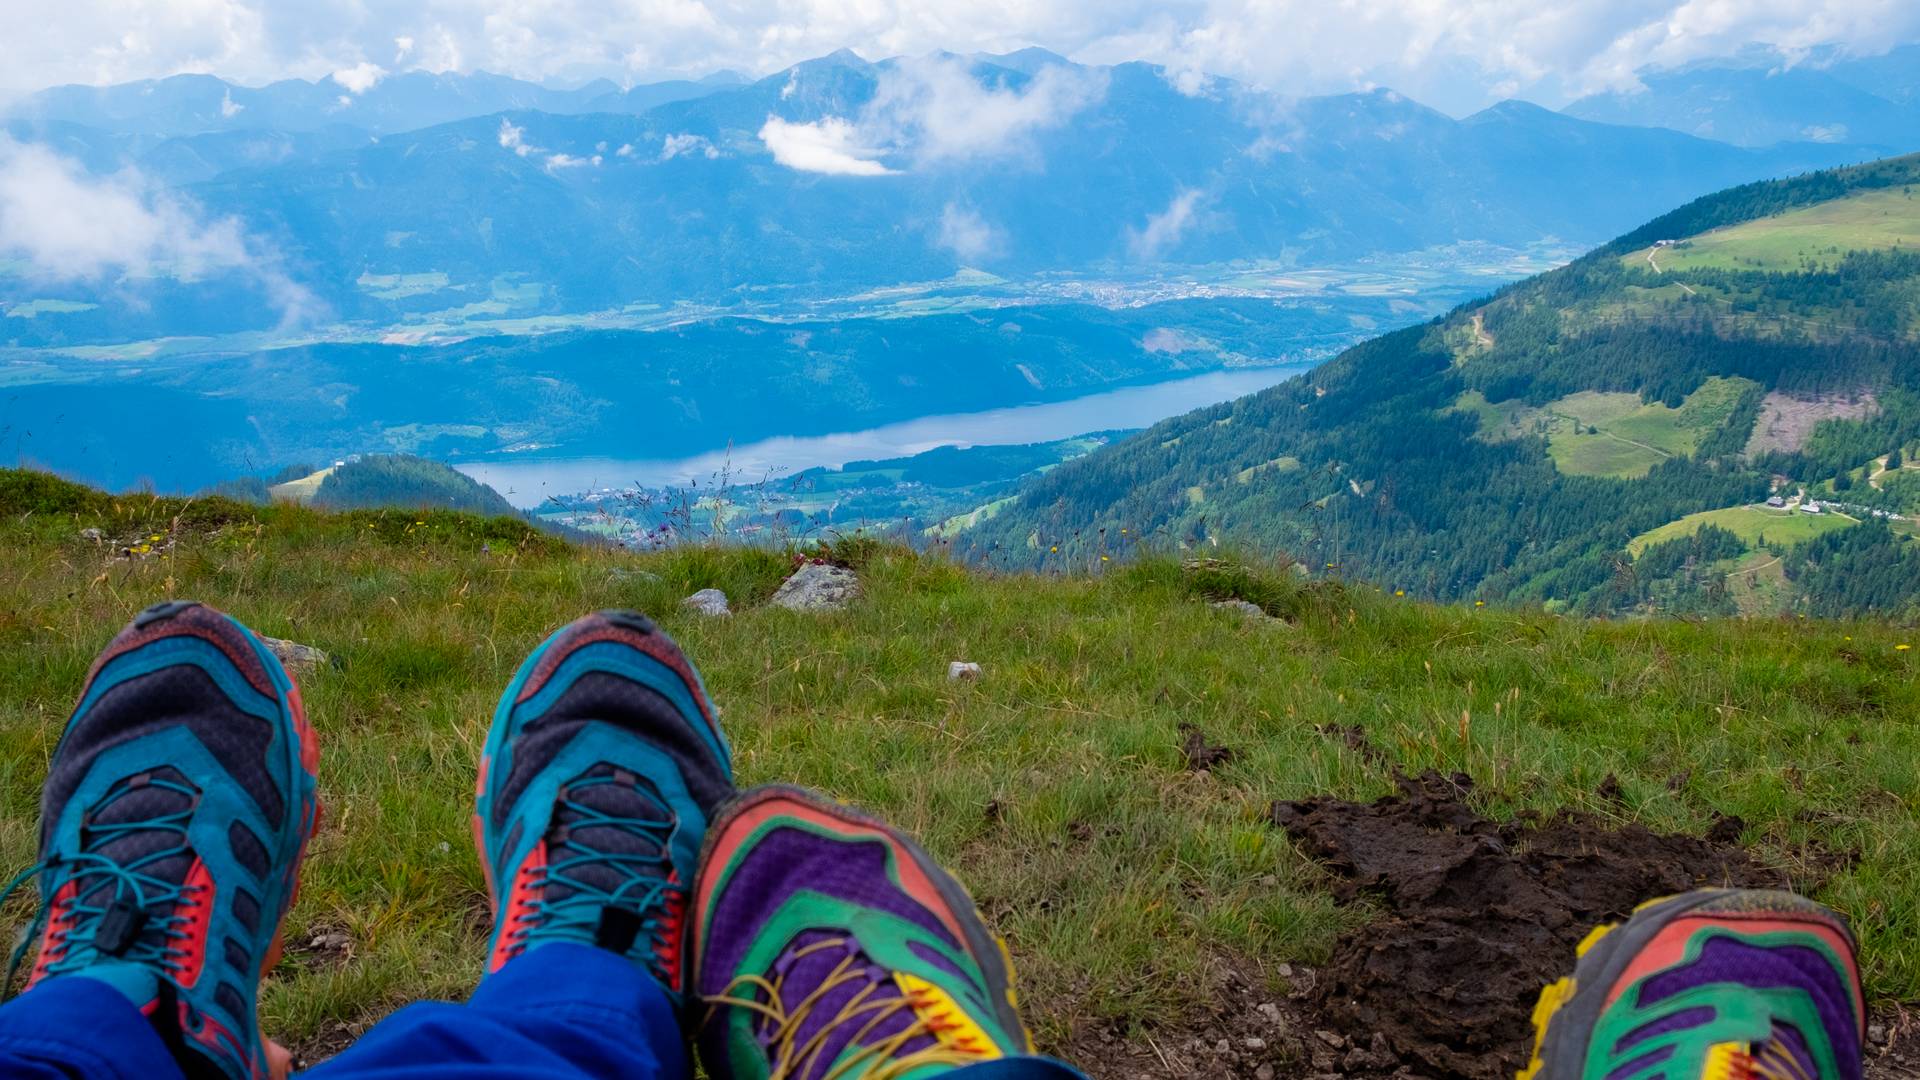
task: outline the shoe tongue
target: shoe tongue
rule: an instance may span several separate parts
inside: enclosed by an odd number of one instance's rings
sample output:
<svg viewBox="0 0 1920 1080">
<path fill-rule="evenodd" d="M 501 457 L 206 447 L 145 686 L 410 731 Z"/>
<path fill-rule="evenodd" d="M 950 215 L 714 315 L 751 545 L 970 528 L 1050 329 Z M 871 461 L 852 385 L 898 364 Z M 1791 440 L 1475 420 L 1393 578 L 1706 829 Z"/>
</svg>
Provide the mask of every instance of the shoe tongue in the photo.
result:
<svg viewBox="0 0 1920 1080">
<path fill-rule="evenodd" d="M 82 829 L 81 846 L 83 851 L 111 860 L 121 868 L 174 885 L 184 884 L 195 860 L 195 853 L 185 845 L 186 816 L 193 810 L 198 793 L 179 772 L 169 767 L 134 776 L 112 787 L 106 797 L 89 812 Z M 88 891 L 112 884 L 107 875 L 98 875 Z"/>
<path fill-rule="evenodd" d="M 565 866 L 549 880 L 543 895 L 550 904 L 565 901 L 579 892 L 575 885 L 630 900 L 635 908 L 652 890 L 646 879 L 665 879 L 669 871 L 663 829 L 647 829 L 636 822 L 672 823 L 672 817 L 650 783 L 629 771 L 604 763 L 569 782 L 563 790 L 549 833 L 549 867 Z"/>
<path fill-rule="evenodd" d="M 757 1029 L 763 1044 L 771 1047 L 773 1039 L 784 1036 L 797 1053 L 819 1037 L 818 1052 L 804 1056 L 803 1068 L 791 1074 L 797 1080 L 822 1080 L 858 1038 L 863 1047 L 891 1039 L 919 1021 L 915 1011 L 906 1001 L 890 970 L 873 963 L 850 936 L 833 931 L 809 931 L 796 938 L 775 962 L 771 979 L 779 989 L 781 1011 L 793 1016 L 811 998 L 789 1033 L 780 1032 L 769 1022 Z M 938 1042 L 928 1034 L 910 1039 L 889 1057 L 896 1059 L 931 1048 Z"/>
</svg>

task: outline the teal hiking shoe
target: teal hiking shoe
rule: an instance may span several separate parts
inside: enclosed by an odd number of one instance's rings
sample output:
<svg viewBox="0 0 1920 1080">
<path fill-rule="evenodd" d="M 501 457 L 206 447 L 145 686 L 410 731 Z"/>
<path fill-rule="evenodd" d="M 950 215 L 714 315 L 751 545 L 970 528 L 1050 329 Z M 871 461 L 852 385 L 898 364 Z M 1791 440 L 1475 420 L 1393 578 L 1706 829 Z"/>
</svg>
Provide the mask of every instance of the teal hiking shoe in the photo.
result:
<svg viewBox="0 0 1920 1080">
<path fill-rule="evenodd" d="M 262 1078 L 271 1071 L 257 1019 L 258 980 L 279 956 L 279 925 L 296 892 L 298 867 L 319 815 L 316 793 L 317 741 L 303 714 L 298 690 L 278 661 L 246 627 L 207 606 L 178 600 L 148 608 L 114 639 L 95 662 L 49 767 L 41 802 L 40 862 L 15 879 L 7 894 L 37 876 L 40 905 L 36 924 L 11 957 L 16 966 L 36 939 L 38 948 L 28 987 L 61 978 L 93 978 L 118 990 L 146 1015 L 188 1077 Z"/>
<path fill-rule="evenodd" d="M 653 975 L 678 1008 L 683 1001 L 682 939 L 686 900 L 709 817 L 733 792 L 730 753 L 697 672 L 670 638 L 639 613 L 611 611 L 586 616 L 558 631 L 528 657 L 499 703 L 480 763 L 474 829 L 494 908 L 488 972 L 547 942 L 566 941 L 596 946 L 624 956 Z"/>
</svg>

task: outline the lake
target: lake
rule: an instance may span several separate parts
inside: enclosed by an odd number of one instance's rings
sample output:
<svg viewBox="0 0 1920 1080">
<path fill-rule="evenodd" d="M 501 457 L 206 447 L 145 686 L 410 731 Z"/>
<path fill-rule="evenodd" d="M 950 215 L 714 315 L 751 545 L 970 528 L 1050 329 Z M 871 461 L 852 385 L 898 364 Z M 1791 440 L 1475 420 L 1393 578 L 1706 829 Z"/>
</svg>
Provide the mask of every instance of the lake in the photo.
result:
<svg viewBox="0 0 1920 1080">
<path fill-rule="evenodd" d="M 1221 371 L 1148 385 L 1124 387 L 1062 402 L 1018 406 L 973 413 L 928 416 L 860 431 L 812 436 L 780 436 L 682 458 L 508 458 L 458 464 L 459 470 L 496 489 L 518 508 L 532 508 L 554 495 L 569 495 L 603 488 L 707 486 L 724 472 L 736 483 L 752 483 L 817 467 L 836 467 L 850 461 L 904 457 L 944 446 L 1007 445 L 1050 441 L 1094 431 L 1145 427 L 1167 418 L 1262 390 L 1310 369 L 1311 363 Z"/>
</svg>

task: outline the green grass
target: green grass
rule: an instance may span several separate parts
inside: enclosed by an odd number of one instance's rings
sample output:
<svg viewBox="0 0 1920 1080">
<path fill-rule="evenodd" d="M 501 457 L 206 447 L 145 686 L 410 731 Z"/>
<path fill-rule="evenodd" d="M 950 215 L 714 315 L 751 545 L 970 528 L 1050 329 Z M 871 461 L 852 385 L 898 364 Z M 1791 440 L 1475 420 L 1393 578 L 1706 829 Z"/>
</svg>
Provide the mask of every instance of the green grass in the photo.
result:
<svg viewBox="0 0 1920 1080">
<path fill-rule="evenodd" d="M 1636 556 L 1653 544 L 1694 535 L 1704 526 L 1712 525 L 1729 531 L 1751 546 L 1759 547 L 1764 539 L 1766 547 L 1782 550 L 1806 542 L 1823 534 L 1854 526 L 1858 521 L 1830 512 L 1811 514 L 1800 511 L 1747 505 L 1694 513 L 1635 537 L 1627 545 L 1628 552 Z"/>
<path fill-rule="evenodd" d="M 1920 834 L 1912 771 L 1920 753 L 1920 653 L 1894 650 L 1915 635 L 1883 623 L 1589 622 L 1524 611 L 1428 606 L 1228 562 L 1190 573 L 1170 559 L 1115 565 L 1102 577 L 995 576 L 868 543 L 848 546 L 868 595 L 843 614 L 803 615 L 763 606 L 790 563 L 783 553 L 696 547 L 647 556 L 572 547 L 513 522 L 437 513 L 327 515 L 301 507 L 105 497 L 24 473 L 0 473 L 0 872 L 32 861 L 38 785 L 90 658 L 137 609 L 170 594 L 204 598 L 268 633 L 318 645 L 341 660 L 302 688 L 323 745 L 324 831 L 316 840 L 288 939 L 339 929 L 355 942 L 344 961 L 291 955 L 264 995 L 267 1031 L 293 1044 L 364 1025 L 411 999 L 464 995 L 479 975 L 487 905 L 468 835 L 474 763 L 497 694 L 522 656 L 555 627 L 583 611 L 621 604 L 653 612 L 699 663 L 733 742 L 741 782 L 796 781 L 861 804 L 915 832 L 970 885 L 1014 952 L 1043 1046 L 1060 1048 L 1071 1026 L 1109 1021 L 1144 1030 L 1205 1020 L 1217 965 L 1229 962 L 1280 989 L 1279 964 L 1323 960 L 1336 934 L 1367 915 L 1331 900 L 1325 875 L 1266 822 L 1271 801 L 1327 792 L 1366 799 L 1390 792 L 1388 771 L 1315 728 L 1359 722 L 1397 767 L 1468 771 L 1493 817 L 1573 806 L 1660 829 L 1703 831 L 1719 813 L 1741 815 L 1760 856 L 1802 875 L 1832 852 L 1855 853 L 1820 894 L 1857 920 L 1870 992 L 1877 1001 L 1920 999 Z M 1183 769 L 1181 723 L 1237 753 L 1212 775 Z M 116 537 L 162 533 L 161 556 L 128 562 L 78 536 L 88 526 Z M 705 585 L 726 589 L 738 614 L 709 622 L 683 611 L 677 601 Z M 1203 601 L 1245 597 L 1295 626 L 1261 626 Z M 948 683 L 945 665 L 958 658 L 984 666 L 978 682 Z M 1625 786 L 1620 804 L 1593 794 L 1610 772 Z"/>
<path fill-rule="evenodd" d="M 1622 257 L 1623 264 L 1646 268 L 1650 251 L 1655 264 L 1666 273 L 1699 269 L 1796 271 L 1808 264 L 1831 265 L 1848 252 L 1920 246 L 1920 194 L 1909 188 L 1887 188 L 1867 191 L 1806 208 L 1704 233 L 1668 248 L 1640 250 Z"/>
</svg>

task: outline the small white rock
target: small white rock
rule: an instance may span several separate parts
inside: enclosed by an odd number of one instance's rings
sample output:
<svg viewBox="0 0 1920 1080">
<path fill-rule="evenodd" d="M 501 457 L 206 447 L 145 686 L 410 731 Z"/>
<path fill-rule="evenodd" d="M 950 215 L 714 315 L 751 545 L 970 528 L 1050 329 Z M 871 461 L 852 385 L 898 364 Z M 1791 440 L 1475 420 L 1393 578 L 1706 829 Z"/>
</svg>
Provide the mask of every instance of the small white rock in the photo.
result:
<svg viewBox="0 0 1920 1080">
<path fill-rule="evenodd" d="M 103 531 L 95 527 L 89 527 L 81 530 L 79 535 L 83 539 L 97 543 L 101 542 L 104 537 Z"/>
<path fill-rule="evenodd" d="M 951 661 L 948 668 L 948 679 L 952 681 L 965 679 L 969 680 L 979 678 L 982 673 L 981 666 L 977 663 L 962 661 Z"/>
<path fill-rule="evenodd" d="M 851 570 L 829 564 L 809 563 L 800 567 L 781 585 L 769 602 L 773 605 L 801 611 L 828 611 L 843 608 L 861 594 L 859 579 Z"/>
<path fill-rule="evenodd" d="M 713 588 L 702 589 L 683 599 L 682 605 L 708 616 L 730 616 L 731 612 L 727 598 L 723 591 Z"/>
</svg>

